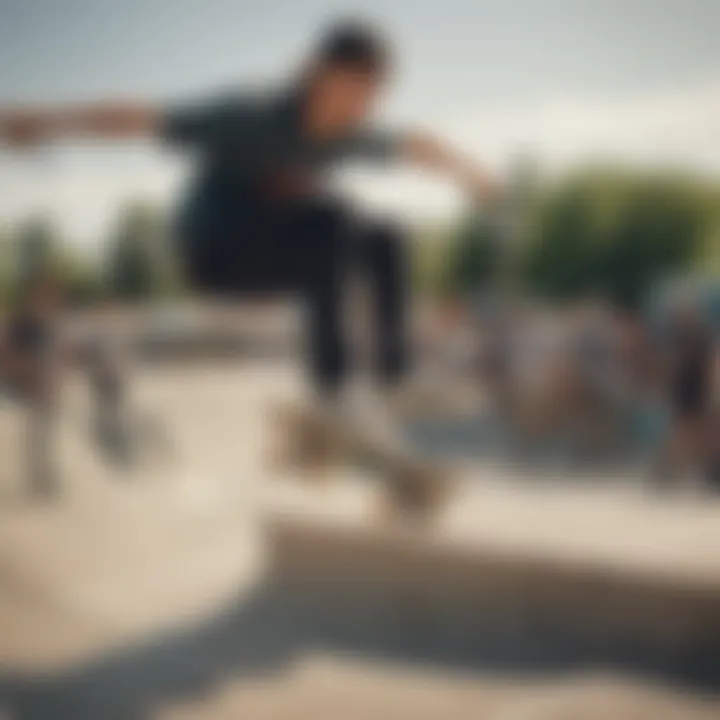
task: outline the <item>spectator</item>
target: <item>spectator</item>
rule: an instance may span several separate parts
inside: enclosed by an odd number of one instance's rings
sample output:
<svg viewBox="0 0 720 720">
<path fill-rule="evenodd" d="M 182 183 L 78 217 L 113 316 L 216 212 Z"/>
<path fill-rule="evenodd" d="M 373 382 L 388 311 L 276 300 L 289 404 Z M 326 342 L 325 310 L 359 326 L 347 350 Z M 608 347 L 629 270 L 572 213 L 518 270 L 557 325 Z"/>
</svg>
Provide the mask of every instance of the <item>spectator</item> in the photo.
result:
<svg viewBox="0 0 720 720">
<path fill-rule="evenodd" d="M 6 332 L 3 355 L 4 365 L 13 395 L 22 401 L 27 413 L 27 430 L 26 463 L 29 487 L 32 492 L 46 496 L 54 494 L 57 489 L 57 470 L 53 450 L 54 420 L 57 391 L 60 349 L 58 326 L 61 308 L 61 296 L 58 286 L 50 276 L 39 276 L 28 280 L 16 313 L 10 318 Z"/>
</svg>

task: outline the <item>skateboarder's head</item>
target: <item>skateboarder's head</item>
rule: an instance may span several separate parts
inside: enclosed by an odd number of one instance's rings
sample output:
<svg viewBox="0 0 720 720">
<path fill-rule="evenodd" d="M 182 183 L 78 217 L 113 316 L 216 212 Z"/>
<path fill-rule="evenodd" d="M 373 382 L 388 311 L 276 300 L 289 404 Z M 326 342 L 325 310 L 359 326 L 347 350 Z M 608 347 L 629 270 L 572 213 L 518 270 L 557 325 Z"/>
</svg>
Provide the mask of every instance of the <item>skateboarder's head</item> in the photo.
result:
<svg viewBox="0 0 720 720">
<path fill-rule="evenodd" d="M 380 32 L 369 25 L 361 22 L 352 21 L 335 24 L 324 33 L 312 55 L 305 78 L 307 110 L 310 122 L 330 133 L 349 129 L 359 124 L 369 114 L 390 69 L 390 54 L 386 41 Z"/>
</svg>

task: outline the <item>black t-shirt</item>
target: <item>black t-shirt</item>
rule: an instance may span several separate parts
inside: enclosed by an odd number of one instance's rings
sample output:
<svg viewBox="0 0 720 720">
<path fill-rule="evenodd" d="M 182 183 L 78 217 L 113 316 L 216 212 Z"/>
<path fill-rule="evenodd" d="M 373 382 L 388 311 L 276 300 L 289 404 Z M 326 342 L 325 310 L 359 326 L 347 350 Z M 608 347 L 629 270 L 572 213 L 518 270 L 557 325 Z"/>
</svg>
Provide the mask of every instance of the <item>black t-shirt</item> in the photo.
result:
<svg viewBox="0 0 720 720">
<path fill-rule="evenodd" d="M 230 215 L 243 209 L 244 201 L 252 202 L 273 174 L 294 169 L 316 176 L 335 164 L 347 160 L 385 161 L 395 156 L 399 145 L 397 134 L 373 128 L 362 128 L 335 139 L 318 141 L 304 136 L 300 123 L 300 102 L 297 94 L 283 92 L 264 96 L 245 93 L 231 94 L 209 103 L 167 110 L 160 134 L 170 144 L 186 148 L 195 154 L 199 167 L 196 179 L 181 214 L 181 231 L 190 231 L 203 219 L 216 219 L 218 213 Z"/>
</svg>

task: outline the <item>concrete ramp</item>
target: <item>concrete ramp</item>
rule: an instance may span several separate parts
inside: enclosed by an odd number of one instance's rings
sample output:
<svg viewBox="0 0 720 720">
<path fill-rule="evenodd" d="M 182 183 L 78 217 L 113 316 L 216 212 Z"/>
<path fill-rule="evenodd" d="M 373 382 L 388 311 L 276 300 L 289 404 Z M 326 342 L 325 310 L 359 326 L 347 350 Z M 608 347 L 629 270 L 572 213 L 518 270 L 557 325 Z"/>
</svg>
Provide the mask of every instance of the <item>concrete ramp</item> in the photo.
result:
<svg viewBox="0 0 720 720">
<path fill-rule="evenodd" d="M 298 376 L 265 364 L 151 367 L 136 380 L 141 407 L 162 412 L 175 452 L 130 474 L 110 470 L 88 442 L 86 398 L 72 389 L 59 439 L 64 494 L 53 503 L 35 503 L 23 493 L 21 477 L 3 455 L 0 470 L 0 718 L 110 720 L 400 719 L 481 718 L 489 720 L 714 720 L 720 716 L 718 653 L 720 510 L 717 500 L 649 497 L 626 483 L 521 482 L 500 467 L 472 466 L 461 489 L 433 527 L 421 530 L 382 520 L 380 486 L 365 474 L 348 472 L 310 485 L 295 478 L 270 478 L 265 442 L 272 439 L 269 408 L 298 390 Z M 0 408 L 0 451 L 14 457 L 22 446 L 21 424 Z"/>
<path fill-rule="evenodd" d="M 656 499 L 619 486 L 583 488 L 490 484 L 471 478 L 432 528 L 421 529 L 383 521 L 377 514 L 378 488 L 351 477 L 325 488 L 282 483 L 270 494 L 268 527 L 270 564 L 274 581 L 299 602 L 324 608 L 338 627 L 355 628 L 341 642 L 365 645 L 367 650 L 437 661 L 440 656 L 465 664 L 531 668 L 599 666 L 626 666 L 714 685 L 720 681 L 720 559 L 712 549 L 720 546 L 720 506 L 716 503 Z"/>
</svg>

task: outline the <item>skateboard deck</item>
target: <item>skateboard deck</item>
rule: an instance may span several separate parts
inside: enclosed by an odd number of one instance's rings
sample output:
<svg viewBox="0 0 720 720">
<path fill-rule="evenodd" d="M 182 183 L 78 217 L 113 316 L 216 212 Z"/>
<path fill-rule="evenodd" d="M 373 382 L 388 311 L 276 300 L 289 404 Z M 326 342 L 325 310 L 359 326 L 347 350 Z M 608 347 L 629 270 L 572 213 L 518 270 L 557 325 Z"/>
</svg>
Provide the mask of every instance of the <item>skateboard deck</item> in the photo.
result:
<svg viewBox="0 0 720 720">
<path fill-rule="evenodd" d="M 291 467 L 300 472 L 303 477 L 317 481 L 331 479 L 333 471 L 349 464 L 374 470 L 383 479 L 385 505 L 382 511 L 390 515 L 397 513 L 415 516 L 431 515 L 440 508 L 454 483 L 452 473 L 447 467 L 407 450 L 389 449 L 368 441 L 340 423 L 332 423 L 313 407 L 297 403 L 278 406 L 275 418 L 278 442 L 275 447 L 274 458 L 280 468 Z"/>
</svg>

